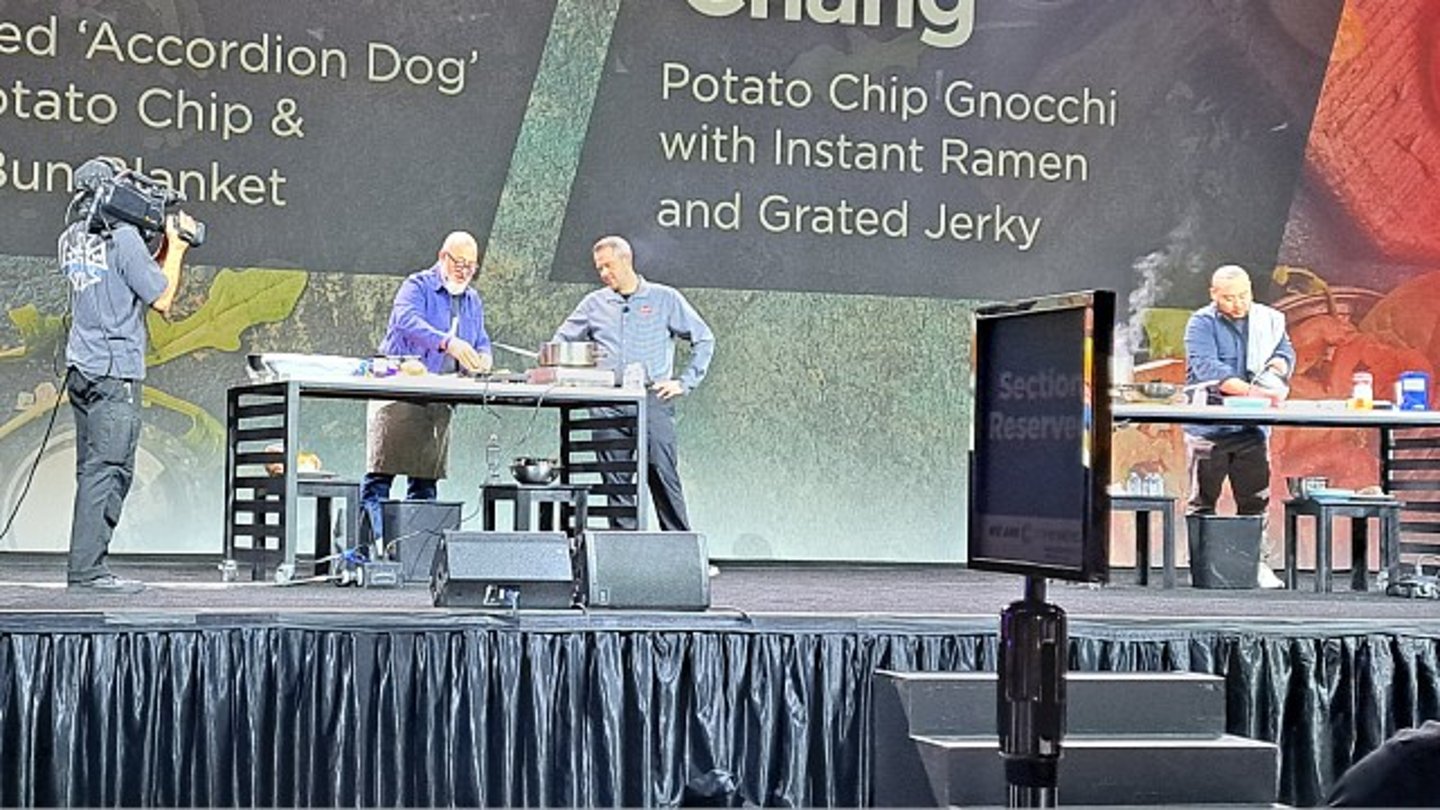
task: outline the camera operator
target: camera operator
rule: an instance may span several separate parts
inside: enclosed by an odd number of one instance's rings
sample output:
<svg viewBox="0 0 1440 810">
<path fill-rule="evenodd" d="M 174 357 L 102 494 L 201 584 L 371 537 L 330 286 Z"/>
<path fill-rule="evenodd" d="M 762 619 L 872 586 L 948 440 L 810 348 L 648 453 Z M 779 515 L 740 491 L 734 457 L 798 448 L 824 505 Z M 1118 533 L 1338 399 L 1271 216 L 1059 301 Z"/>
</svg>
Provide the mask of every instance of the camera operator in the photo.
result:
<svg viewBox="0 0 1440 810">
<path fill-rule="evenodd" d="M 182 261 L 188 247 L 185 235 L 196 233 L 199 223 L 181 211 L 164 217 L 164 240 L 155 258 L 145 242 L 154 235 L 123 219 L 107 215 L 101 199 L 127 177 L 113 164 L 97 157 L 75 171 L 74 184 L 78 192 L 71 204 L 69 223 L 57 242 L 60 270 L 72 287 L 72 319 L 66 347 L 67 369 L 65 386 L 72 409 L 76 434 L 77 477 L 67 574 L 68 587 L 102 592 L 135 593 L 144 590 L 144 583 L 115 576 L 106 565 L 109 544 L 134 476 L 147 342 L 145 323 L 147 306 L 163 314 L 169 310 L 180 280 Z M 157 206 L 162 212 L 169 199 Z"/>
</svg>

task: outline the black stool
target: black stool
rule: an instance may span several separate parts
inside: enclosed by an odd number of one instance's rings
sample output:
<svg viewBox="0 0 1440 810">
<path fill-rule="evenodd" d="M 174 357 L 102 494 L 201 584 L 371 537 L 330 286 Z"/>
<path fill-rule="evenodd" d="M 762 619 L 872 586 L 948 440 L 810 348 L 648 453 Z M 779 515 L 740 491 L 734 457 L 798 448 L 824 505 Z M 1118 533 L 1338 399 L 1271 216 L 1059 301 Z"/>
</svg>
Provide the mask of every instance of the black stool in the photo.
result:
<svg viewBox="0 0 1440 810">
<path fill-rule="evenodd" d="M 572 538 L 578 538 L 587 525 L 587 507 L 589 486 L 581 484 L 555 484 L 535 485 L 513 484 L 484 484 L 480 488 L 483 530 L 496 531 L 496 504 L 501 501 L 514 502 L 513 531 L 529 531 L 532 506 L 539 506 L 539 531 L 554 531 L 556 524 L 555 513 L 557 505 L 565 507 L 561 512 L 561 522 L 566 516 L 566 512 L 573 516 L 573 525 L 562 527 Z"/>
<path fill-rule="evenodd" d="M 1125 493 L 1110 496 L 1112 511 L 1134 511 L 1136 518 L 1136 584 L 1148 585 L 1150 564 L 1150 513 L 1159 511 L 1162 521 L 1162 543 L 1163 587 L 1172 590 L 1176 585 L 1175 562 L 1175 497 L 1170 495 L 1146 495 Z"/>
<path fill-rule="evenodd" d="M 1287 588 L 1295 589 L 1297 579 L 1297 526 L 1300 515 L 1316 518 L 1316 563 L 1315 592 L 1328 592 L 1332 591 L 1332 522 L 1335 517 L 1351 517 L 1352 566 L 1351 589 L 1358 591 L 1368 590 L 1368 518 L 1379 519 L 1381 533 L 1379 566 L 1393 582 L 1397 577 L 1400 553 L 1400 502 L 1392 498 L 1356 498 L 1337 496 L 1333 497 L 1300 497 L 1285 502 L 1285 580 Z"/>
<path fill-rule="evenodd" d="M 350 548 L 360 541 L 360 484 L 355 481 L 335 479 L 306 479 L 302 477 L 296 484 L 298 498 L 316 498 L 316 513 L 314 542 L 315 570 L 318 575 L 329 571 L 328 562 L 320 562 L 333 554 L 331 539 L 333 528 L 332 503 L 335 498 L 343 499 L 345 522 L 345 548 Z"/>
</svg>

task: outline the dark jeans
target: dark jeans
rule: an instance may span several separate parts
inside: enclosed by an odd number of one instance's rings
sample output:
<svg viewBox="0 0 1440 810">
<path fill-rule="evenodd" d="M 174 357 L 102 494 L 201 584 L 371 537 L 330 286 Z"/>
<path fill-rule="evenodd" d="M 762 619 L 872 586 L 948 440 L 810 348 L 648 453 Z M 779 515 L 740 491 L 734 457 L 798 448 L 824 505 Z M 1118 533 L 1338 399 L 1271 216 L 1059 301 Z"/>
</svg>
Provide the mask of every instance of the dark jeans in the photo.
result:
<svg viewBox="0 0 1440 810">
<path fill-rule="evenodd" d="M 660 526 L 663 531 L 690 531 L 690 525 L 679 474 L 674 402 L 663 402 L 651 391 L 646 402 L 647 452 L 647 481 Z M 603 462 L 634 460 L 634 454 L 628 451 L 597 451 L 597 459 Z M 611 516 L 608 521 L 612 529 L 633 530 L 639 528 L 636 518 Z M 630 429 L 595 430 L 595 437 L 600 440 L 634 435 Z M 606 484 L 633 484 L 633 476 L 621 473 L 603 473 Z M 636 505 L 635 497 L 628 495 L 610 495 L 608 504 L 625 506 Z M 591 411 L 598 416 L 619 416 L 623 411 L 611 408 L 596 408 Z"/>
<path fill-rule="evenodd" d="M 1268 534 L 1268 514 L 1270 479 L 1270 466 L 1268 454 L 1268 435 L 1258 430 L 1248 430 L 1232 434 L 1225 434 L 1211 438 L 1185 434 L 1191 493 L 1187 510 L 1188 514 L 1214 515 L 1224 482 L 1228 478 L 1238 515 L 1259 515 L 1267 517 L 1262 523 L 1261 559 L 1268 562 L 1272 549 Z"/>
<path fill-rule="evenodd" d="M 383 537 L 381 502 L 389 498 L 392 485 L 396 475 L 383 473 L 366 473 L 362 479 L 361 500 L 362 511 L 369 521 L 371 539 L 379 539 Z M 407 476 L 407 500 L 436 501 L 438 491 L 437 480 Z"/>
<path fill-rule="evenodd" d="M 140 409 L 142 386 L 139 381 L 109 377 L 89 378 L 73 367 L 66 377 L 66 386 L 72 410 L 76 435 L 76 491 L 73 509 L 67 579 L 71 582 L 83 582 L 109 574 L 105 562 L 109 545 L 134 477 L 135 460 L 141 428 Z"/>
</svg>

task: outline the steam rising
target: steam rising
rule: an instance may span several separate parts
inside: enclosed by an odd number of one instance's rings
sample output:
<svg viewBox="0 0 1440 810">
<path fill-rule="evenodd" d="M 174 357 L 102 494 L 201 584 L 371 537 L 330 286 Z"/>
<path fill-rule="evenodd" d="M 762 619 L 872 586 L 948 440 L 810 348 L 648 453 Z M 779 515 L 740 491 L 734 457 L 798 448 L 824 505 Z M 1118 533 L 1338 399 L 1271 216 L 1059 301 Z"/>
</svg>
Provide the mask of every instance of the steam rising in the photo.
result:
<svg viewBox="0 0 1440 810">
<path fill-rule="evenodd" d="M 1198 227 L 1198 215 L 1193 209 L 1168 234 L 1166 246 L 1136 259 L 1132 266 L 1137 282 L 1128 297 L 1128 317 L 1126 325 L 1116 335 L 1115 355 L 1133 358 L 1144 341 L 1144 312 L 1155 305 L 1170 289 L 1173 284 L 1167 279 L 1176 277 L 1176 269 L 1191 274 L 1198 274 L 1204 271 L 1202 256 L 1195 243 L 1195 233 Z"/>
</svg>

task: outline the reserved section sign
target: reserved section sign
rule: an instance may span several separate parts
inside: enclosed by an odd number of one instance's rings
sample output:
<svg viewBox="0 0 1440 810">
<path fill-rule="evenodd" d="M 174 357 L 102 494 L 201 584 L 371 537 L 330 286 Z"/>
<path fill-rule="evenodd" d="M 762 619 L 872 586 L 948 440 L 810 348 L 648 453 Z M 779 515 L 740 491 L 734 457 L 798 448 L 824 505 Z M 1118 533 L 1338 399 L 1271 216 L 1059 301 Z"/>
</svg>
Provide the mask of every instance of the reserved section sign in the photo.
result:
<svg viewBox="0 0 1440 810">
<path fill-rule="evenodd" d="M 970 567 L 1086 581 L 1102 581 L 1108 578 L 1110 445 L 1109 362 L 1115 295 L 1107 290 L 1054 296 L 990 307 L 977 312 L 974 361 L 974 419 L 972 423 L 970 526 L 968 557 Z"/>
</svg>

